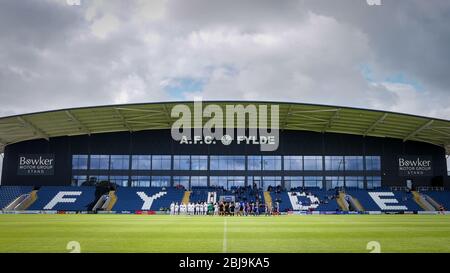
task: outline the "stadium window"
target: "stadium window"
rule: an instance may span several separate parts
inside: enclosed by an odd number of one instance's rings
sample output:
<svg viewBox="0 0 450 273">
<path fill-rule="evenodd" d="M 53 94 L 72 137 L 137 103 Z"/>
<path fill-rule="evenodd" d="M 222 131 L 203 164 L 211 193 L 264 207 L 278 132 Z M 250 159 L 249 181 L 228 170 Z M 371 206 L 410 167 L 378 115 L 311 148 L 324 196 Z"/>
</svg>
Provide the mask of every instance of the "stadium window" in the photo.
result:
<svg viewBox="0 0 450 273">
<path fill-rule="evenodd" d="M 282 185 L 281 184 L 281 176 L 264 176 L 262 177 L 263 185 L 263 189 L 266 190 L 270 186 L 274 187 Z"/>
<path fill-rule="evenodd" d="M 182 155 L 174 155 L 173 159 L 174 161 L 174 170 L 190 170 L 191 162 L 190 156 Z"/>
<path fill-rule="evenodd" d="M 206 187 L 207 185 L 207 176 L 191 176 L 191 188 L 194 187 Z"/>
<path fill-rule="evenodd" d="M 151 187 L 168 187 L 170 184 L 170 176 L 152 176 L 151 179 Z"/>
<path fill-rule="evenodd" d="M 323 169 L 323 160 L 322 156 L 304 156 L 303 160 L 304 164 L 304 170 L 311 171 L 322 171 Z"/>
<path fill-rule="evenodd" d="M 354 171 L 363 171 L 364 169 L 364 161 L 363 156 L 345 156 L 345 170 Z"/>
<path fill-rule="evenodd" d="M 208 168 L 208 156 L 204 155 L 192 155 L 191 158 L 191 169 L 194 170 L 207 170 Z"/>
<path fill-rule="evenodd" d="M 244 187 L 245 185 L 245 177 L 241 176 L 211 176 L 210 179 L 210 186 L 217 187 L 223 187 L 223 188 L 228 190 L 234 187 L 234 188 L 239 187 Z"/>
<path fill-rule="evenodd" d="M 262 156 L 248 156 L 247 159 L 247 166 L 248 170 L 254 170 L 258 171 L 262 170 Z"/>
<path fill-rule="evenodd" d="M 173 178 L 174 186 L 183 186 L 185 189 L 189 189 L 189 176 L 174 176 Z"/>
<path fill-rule="evenodd" d="M 366 176 L 367 184 L 367 189 L 373 189 L 380 188 L 381 186 L 381 177 L 377 176 L 368 176 L 367 178 Z"/>
<path fill-rule="evenodd" d="M 350 188 L 360 188 L 360 189 L 364 188 L 364 177 L 360 176 L 348 176 L 346 177 L 345 178 L 345 187 Z"/>
<path fill-rule="evenodd" d="M 261 188 L 262 186 L 262 181 L 261 176 L 249 176 L 247 177 L 248 185 L 248 186 L 253 187 L 255 183 L 256 185 L 257 188 Z"/>
<path fill-rule="evenodd" d="M 151 180 L 150 176 L 132 176 L 131 179 L 131 187 L 150 187 L 150 182 Z"/>
<path fill-rule="evenodd" d="M 150 170 L 151 168 L 151 155 L 133 155 L 132 158 L 132 170 Z"/>
<path fill-rule="evenodd" d="M 299 188 L 303 187 L 303 177 L 301 176 L 285 176 L 284 179 L 285 184 L 284 184 L 287 189 Z"/>
<path fill-rule="evenodd" d="M 281 170 L 281 156 L 263 156 L 263 170 Z"/>
<path fill-rule="evenodd" d="M 344 157 L 342 156 L 325 156 L 325 170 L 330 171 L 343 171 L 344 169 Z"/>
<path fill-rule="evenodd" d="M 301 156 L 284 156 L 284 170 L 290 171 L 301 170 L 303 169 L 303 161 Z"/>
<path fill-rule="evenodd" d="M 111 176 L 109 181 L 119 186 L 126 187 L 128 186 L 129 177 L 127 176 Z"/>
<path fill-rule="evenodd" d="M 109 160 L 110 156 L 108 155 L 91 155 L 90 160 L 90 169 L 93 170 L 108 170 L 109 168 Z"/>
<path fill-rule="evenodd" d="M 380 156 L 367 156 L 365 157 L 366 165 L 366 170 L 371 171 L 380 171 L 381 169 L 381 161 Z"/>
<path fill-rule="evenodd" d="M 169 155 L 153 155 L 152 158 L 152 170 L 170 170 L 171 168 L 171 156 Z"/>
<path fill-rule="evenodd" d="M 80 186 L 87 181 L 87 176 L 85 175 L 76 175 L 78 176 L 73 176 L 72 179 L 72 185 L 75 186 Z"/>
<path fill-rule="evenodd" d="M 87 170 L 88 168 L 88 155 L 73 155 L 72 158 L 72 169 L 75 170 Z"/>
<path fill-rule="evenodd" d="M 323 186 L 323 177 L 321 176 L 305 176 L 304 179 L 304 187 L 311 188 L 322 188 Z"/>
<path fill-rule="evenodd" d="M 111 160 L 110 158 L 111 164 L 111 170 L 128 170 L 129 168 L 129 164 L 130 156 L 128 155 L 111 155 Z"/>
<path fill-rule="evenodd" d="M 328 176 L 325 178 L 327 182 L 331 182 L 331 188 L 345 187 L 344 186 L 344 177 L 342 176 Z"/>
<path fill-rule="evenodd" d="M 109 177 L 104 175 L 90 175 L 89 178 L 89 182 L 92 183 L 107 182 L 109 181 Z"/>
<path fill-rule="evenodd" d="M 229 171 L 238 170 L 245 170 L 245 156 L 211 156 L 210 159 L 210 166 L 211 170 L 225 170 Z"/>
</svg>

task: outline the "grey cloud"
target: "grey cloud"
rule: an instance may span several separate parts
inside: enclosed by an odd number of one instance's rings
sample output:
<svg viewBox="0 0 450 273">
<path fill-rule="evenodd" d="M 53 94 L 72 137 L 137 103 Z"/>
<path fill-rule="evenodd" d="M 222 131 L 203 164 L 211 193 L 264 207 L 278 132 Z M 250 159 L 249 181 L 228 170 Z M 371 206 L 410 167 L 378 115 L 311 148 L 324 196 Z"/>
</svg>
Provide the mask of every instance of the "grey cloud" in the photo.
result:
<svg viewBox="0 0 450 273">
<path fill-rule="evenodd" d="M 434 0 L 432 5 L 420 0 L 382 0 L 383 7 L 370 7 L 361 0 L 333 1 L 315 0 L 293 1 L 213 1 L 209 0 L 175 1 L 142 1 L 82 1 L 82 7 L 64 6 L 64 0 L 32 1 L 5 1 L 0 1 L 0 99 L 3 103 L 0 115 L 4 115 L 66 107 L 127 102 L 158 101 L 174 99 L 165 89 L 165 83 L 178 78 L 191 78 L 205 83 L 201 91 L 184 93 L 186 99 L 200 94 L 206 99 L 265 99 L 334 104 L 399 111 L 450 118 L 448 85 L 450 85 L 448 47 L 450 43 L 450 8 L 447 0 Z M 396 73 L 403 73 L 422 84 L 425 90 L 418 92 L 410 86 L 396 86 L 382 83 L 382 79 Z M 376 83 L 367 82 L 361 72 L 361 65 L 370 64 L 378 79 Z"/>
</svg>

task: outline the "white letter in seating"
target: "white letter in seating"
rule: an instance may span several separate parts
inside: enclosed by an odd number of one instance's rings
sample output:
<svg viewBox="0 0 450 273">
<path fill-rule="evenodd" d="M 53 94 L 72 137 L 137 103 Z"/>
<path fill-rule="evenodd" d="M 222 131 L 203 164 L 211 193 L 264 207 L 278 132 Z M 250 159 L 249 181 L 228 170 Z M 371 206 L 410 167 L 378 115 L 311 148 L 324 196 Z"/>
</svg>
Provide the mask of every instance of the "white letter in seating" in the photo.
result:
<svg viewBox="0 0 450 273">
<path fill-rule="evenodd" d="M 49 210 L 53 209 L 54 206 L 59 203 L 74 203 L 76 202 L 76 198 L 65 198 L 65 196 L 79 196 L 83 193 L 80 191 L 60 191 L 62 192 L 58 192 L 54 197 L 43 209 L 45 210 Z"/>
<path fill-rule="evenodd" d="M 166 194 L 166 192 L 160 192 L 151 196 L 147 196 L 145 192 L 137 192 L 137 194 L 144 202 L 144 203 L 141 209 L 144 210 L 150 210 L 151 207 L 154 200 Z"/>
</svg>

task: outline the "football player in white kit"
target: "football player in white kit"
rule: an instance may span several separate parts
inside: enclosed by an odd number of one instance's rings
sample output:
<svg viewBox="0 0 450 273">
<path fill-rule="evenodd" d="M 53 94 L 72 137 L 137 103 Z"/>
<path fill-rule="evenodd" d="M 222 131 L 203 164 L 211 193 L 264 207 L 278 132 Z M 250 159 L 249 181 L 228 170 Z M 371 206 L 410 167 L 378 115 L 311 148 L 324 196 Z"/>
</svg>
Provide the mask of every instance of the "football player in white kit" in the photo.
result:
<svg viewBox="0 0 450 273">
<path fill-rule="evenodd" d="M 176 202 L 174 208 L 174 213 L 177 215 L 179 215 L 180 211 L 179 212 L 179 207 L 178 202 Z"/>
<path fill-rule="evenodd" d="M 208 211 L 208 204 L 209 203 L 205 202 L 203 204 L 203 215 L 207 215 Z"/>
<path fill-rule="evenodd" d="M 189 215 L 193 215 L 195 211 L 194 212 L 195 208 L 195 207 L 193 203 L 189 203 L 188 206 Z"/>
<path fill-rule="evenodd" d="M 197 215 L 199 212 L 199 208 L 198 203 L 195 203 L 193 204 L 194 208 L 194 215 Z"/>
<path fill-rule="evenodd" d="M 175 204 L 173 201 L 170 206 L 170 215 L 175 215 Z"/>
<path fill-rule="evenodd" d="M 180 214 L 186 214 L 186 205 L 183 203 L 181 203 L 180 208 Z"/>
<path fill-rule="evenodd" d="M 200 203 L 196 204 L 198 205 L 198 215 L 202 215 L 203 213 L 203 205 Z"/>
</svg>

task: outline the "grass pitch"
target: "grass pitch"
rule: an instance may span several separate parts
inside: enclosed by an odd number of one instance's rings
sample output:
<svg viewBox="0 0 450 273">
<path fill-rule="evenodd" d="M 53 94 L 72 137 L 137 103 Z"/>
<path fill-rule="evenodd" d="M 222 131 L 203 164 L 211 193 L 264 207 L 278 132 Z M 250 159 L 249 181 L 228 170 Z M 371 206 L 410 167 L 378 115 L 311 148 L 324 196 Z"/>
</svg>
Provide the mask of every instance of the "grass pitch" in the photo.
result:
<svg viewBox="0 0 450 273">
<path fill-rule="evenodd" d="M 80 242 L 81 252 L 187 252 L 200 253 L 207 252 L 220 253 L 224 252 L 235 253 L 255 252 L 260 253 L 274 252 L 315 253 L 353 252 L 368 253 L 367 244 L 371 241 L 380 242 L 381 252 L 450 252 L 450 216 L 432 215 L 327 215 L 260 217 L 167 216 L 147 215 L 0 215 L 0 252 L 70 252 L 65 248 L 70 240 Z"/>
</svg>

